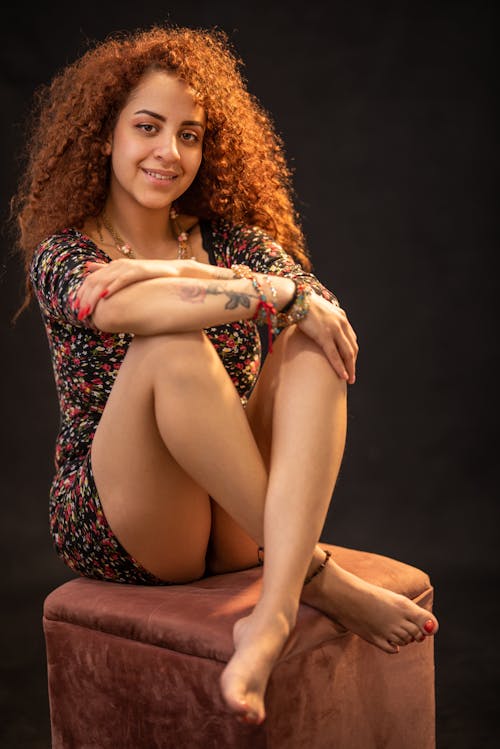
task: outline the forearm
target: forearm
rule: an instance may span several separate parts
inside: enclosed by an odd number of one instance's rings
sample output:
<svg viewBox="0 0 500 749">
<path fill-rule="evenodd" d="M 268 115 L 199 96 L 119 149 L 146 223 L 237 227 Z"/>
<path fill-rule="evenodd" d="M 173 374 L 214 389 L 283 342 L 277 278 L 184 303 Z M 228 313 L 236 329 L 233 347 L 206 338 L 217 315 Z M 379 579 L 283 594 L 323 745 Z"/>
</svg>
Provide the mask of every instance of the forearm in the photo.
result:
<svg viewBox="0 0 500 749">
<path fill-rule="evenodd" d="M 154 278 L 132 284 L 120 290 L 107 299 L 101 299 L 97 304 L 92 317 L 94 325 L 105 332 L 127 332 L 139 335 L 150 335 L 197 330 L 234 321 L 253 318 L 260 298 L 248 279 L 225 280 L 216 281 L 194 278 Z M 293 296 L 295 288 L 293 281 L 285 278 L 273 278 L 273 284 L 277 292 L 276 304 L 278 310 L 282 309 Z"/>
</svg>

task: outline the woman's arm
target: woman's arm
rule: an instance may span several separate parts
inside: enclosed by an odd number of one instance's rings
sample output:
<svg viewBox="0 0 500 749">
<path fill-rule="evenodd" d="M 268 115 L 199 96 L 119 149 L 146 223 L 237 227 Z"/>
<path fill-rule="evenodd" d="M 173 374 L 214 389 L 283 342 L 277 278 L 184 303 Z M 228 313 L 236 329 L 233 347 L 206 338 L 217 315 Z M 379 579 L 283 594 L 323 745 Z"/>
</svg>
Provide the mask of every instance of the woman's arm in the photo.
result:
<svg viewBox="0 0 500 749">
<path fill-rule="evenodd" d="M 320 346 L 339 377 L 351 384 L 355 383 L 356 371 L 356 362 L 359 349 L 356 334 L 351 325 L 344 310 L 340 307 L 337 297 L 319 281 L 315 275 L 307 272 L 277 243 L 258 227 L 234 226 L 229 231 L 229 241 L 232 251 L 233 262 L 245 264 L 258 272 L 291 279 L 308 287 L 312 293 L 308 313 L 298 324 L 299 328 Z"/>
<path fill-rule="evenodd" d="M 324 286 L 314 274 L 304 270 L 299 263 L 265 232 L 258 227 L 235 225 L 228 230 L 229 235 L 228 242 L 230 246 L 234 263 L 241 263 L 249 266 L 252 270 L 273 275 L 284 276 L 305 284 L 315 293 L 335 305 L 339 303 L 334 293 Z"/>
<path fill-rule="evenodd" d="M 152 335 L 164 333 L 198 330 L 234 321 L 253 318 L 260 298 L 248 279 L 242 279 L 214 281 L 202 279 L 176 277 L 170 278 L 155 278 L 130 284 L 121 289 L 108 298 L 97 298 L 93 313 L 90 308 L 95 295 L 100 296 L 96 272 L 88 276 L 78 295 L 80 306 L 79 319 L 84 320 L 89 314 L 97 328 L 106 332 L 127 332 L 142 335 Z M 291 299 L 295 291 L 295 284 L 289 278 L 273 279 L 277 297 L 276 302 L 278 309 L 282 309 Z M 93 278 L 92 285 L 86 281 Z"/>
</svg>

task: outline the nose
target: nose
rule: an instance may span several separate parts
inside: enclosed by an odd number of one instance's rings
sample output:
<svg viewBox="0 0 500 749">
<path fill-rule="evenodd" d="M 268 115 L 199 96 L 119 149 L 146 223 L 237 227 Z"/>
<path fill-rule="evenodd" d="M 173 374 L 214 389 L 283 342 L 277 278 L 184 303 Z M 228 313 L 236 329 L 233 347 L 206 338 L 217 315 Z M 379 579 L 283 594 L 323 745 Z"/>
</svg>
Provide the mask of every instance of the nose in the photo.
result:
<svg viewBox="0 0 500 749">
<path fill-rule="evenodd" d="M 169 134 L 165 133 L 161 140 L 158 140 L 155 146 L 154 157 L 165 162 L 171 163 L 179 160 L 180 157 L 178 147 L 176 134 Z"/>
</svg>

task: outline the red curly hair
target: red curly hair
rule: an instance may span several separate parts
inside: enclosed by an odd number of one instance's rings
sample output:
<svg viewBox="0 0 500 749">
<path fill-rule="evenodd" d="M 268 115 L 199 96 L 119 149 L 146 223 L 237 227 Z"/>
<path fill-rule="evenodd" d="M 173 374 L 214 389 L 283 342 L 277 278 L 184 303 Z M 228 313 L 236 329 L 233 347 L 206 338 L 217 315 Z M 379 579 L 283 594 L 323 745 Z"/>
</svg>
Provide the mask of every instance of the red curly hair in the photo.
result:
<svg viewBox="0 0 500 749">
<path fill-rule="evenodd" d="M 311 265 L 298 215 L 294 207 L 291 172 L 286 162 L 283 143 L 268 114 L 248 90 L 240 70 L 241 62 L 232 49 L 224 31 L 154 26 L 149 29 L 117 33 L 89 48 L 81 57 L 58 73 L 50 84 L 40 87 L 35 93 L 33 110 L 28 130 L 25 169 L 12 202 L 12 211 L 17 233 L 17 247 L 23 256 L 26 276 L 26 293 L 24 302 L 16 316 L 29 305 L 32 296 L 28 275 L 32 254 L 37 244 L 48 236 L 66 227 L 82 228 L 85 220 L 100 213 L 105 203 L 109 180 L 109 161 L 104 146 L 131 91 L 146 71 L 158 68 L 173 73 L 188 83 L 208 115 L 202 162 L 196 178 L 188 190 L 177 202 L 182 212 L 208 219 L 219 217 L 233 222 L 259 226 L 266 231 L 308 271 Z"/>
</svg>

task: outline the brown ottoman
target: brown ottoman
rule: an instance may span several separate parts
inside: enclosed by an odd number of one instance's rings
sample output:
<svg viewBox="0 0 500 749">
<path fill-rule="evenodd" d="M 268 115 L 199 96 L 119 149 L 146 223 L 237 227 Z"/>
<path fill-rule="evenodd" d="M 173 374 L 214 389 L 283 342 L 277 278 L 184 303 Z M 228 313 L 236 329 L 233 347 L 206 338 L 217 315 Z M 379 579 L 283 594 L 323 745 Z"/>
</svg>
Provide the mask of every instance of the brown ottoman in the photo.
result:
<svg viewBox="0 0 500 749">
<path fill-rule="evenodd" d="M 262 570 L 258 568 L 205 578 L 190 584 L 165 587 L 132 586 L 77 578 L 58 587 L 45 600 L 43 622 L 47 654 L 52 740 L 52 749 L 292 749 L 431 749 L 435 746 L 434 661 L 433 638 L 401 648 L 399 655 L 388 655 L 354 635 L 344 632 L 318 611 L 301 603 L 297 625 L 273 672 L 266 694 L 267 720 L 260 726 L 247 726 L 237 721 L 224 705 L 217 680 L 233 651 L 232 627 L 236 619 L 250 612 L 257 600 Z M 425 572 L 387 557 L 322 543 L 342 566 L 365 579 L 405 594 L 430 611 L 434 592 Z"/>
</svg>

